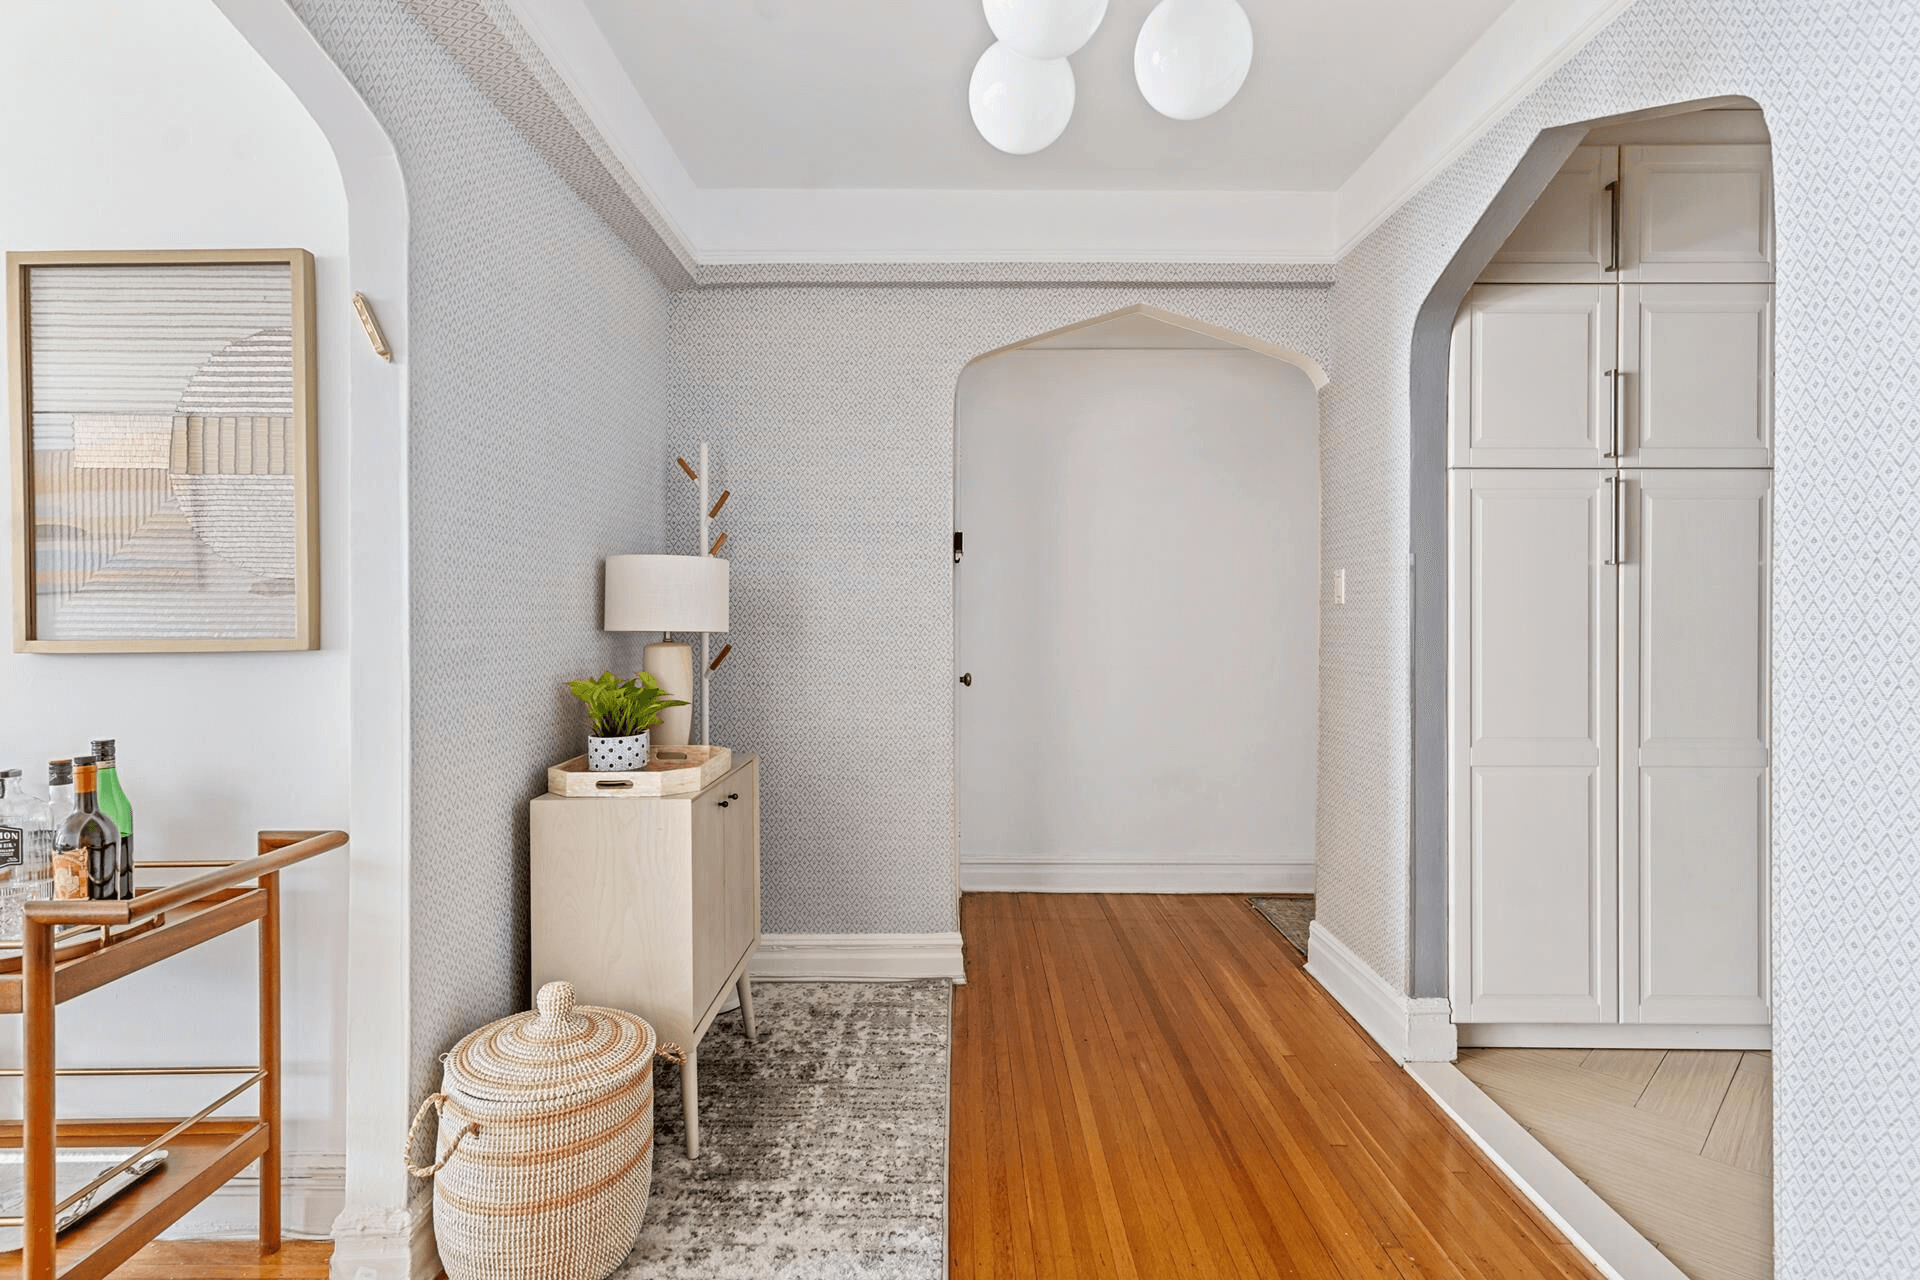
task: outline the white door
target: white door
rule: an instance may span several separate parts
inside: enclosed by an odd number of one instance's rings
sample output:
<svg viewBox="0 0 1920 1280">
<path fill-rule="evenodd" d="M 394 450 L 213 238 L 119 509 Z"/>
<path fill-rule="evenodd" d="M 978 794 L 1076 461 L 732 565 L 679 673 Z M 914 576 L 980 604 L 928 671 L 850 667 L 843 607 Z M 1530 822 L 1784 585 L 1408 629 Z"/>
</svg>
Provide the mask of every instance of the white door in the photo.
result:
<svg viewBox="0 0 1920 1280">
<path fill-rule="evenodd" d="M 1617 677 L 1618 601 L 1612 472 L 1563 470 L 1459 471 L 1452 476 L 1450 670 L 1452 861 L 1452 1001 L 1455 1021 L 1610 1022 L 1617 1020 Z"/>
<path fill-rule="evenodd" d="M 1543 192 L 1480 276 L 1481 281 L 1528 283 L 1613 283 L 1614 255 L 1613 233 L 1619 151 L 1614 146 L 1581 146 L 1575 152 Z"/>
<path fill-rule="evenodd" d="M 1762 470 L 1675 470 L 1623 472 L 1627 536 L 1622 574 L 1622 685 L 1621 1019 L 1628 1022 L 1764 1025 L 1770 1022 L 1768 971 L 1770 473 Z"/>
<path fill-rule="evenodd" d="M 1622 466 L 1763 467 L 1771 465 L 1772 421 L 1771 388 L 1773 285 L 1761 284 L 1643 284 L 1622 287 L 1621 394 Z"/>
<path fill-rule="evenodd" d="M 1471 290 L 1455 327 L 1451 379 L 1451 465 L 1458 467 L 1597 467 L 1613 454 L 1618 427 L 1611 384 L 1617 349 L 1617 287 L 1610 285 L 1480 285 Z"/>
<path fill-rule="evenodd" d="M 1773 201 L 1770 146 L 1749 144 L 1633 146 L 1621 148 L 1621 280 L 1628 282 L 1763 282 L 1773 280 Z"/>
</svg>

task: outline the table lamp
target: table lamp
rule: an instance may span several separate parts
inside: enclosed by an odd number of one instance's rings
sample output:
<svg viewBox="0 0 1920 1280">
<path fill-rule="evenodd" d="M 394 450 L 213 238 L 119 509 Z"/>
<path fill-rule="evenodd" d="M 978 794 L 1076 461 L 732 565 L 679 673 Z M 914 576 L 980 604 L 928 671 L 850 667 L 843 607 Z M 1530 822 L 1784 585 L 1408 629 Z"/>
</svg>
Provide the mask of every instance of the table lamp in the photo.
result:
<svg viewBox="0 0 1920 1280">
<path fill-rule="evenodd" d="M 729 623 L 729 561 L 710 556 L 632 554 L 612 556 L 605 561 L 604 631 L 659 631 L 665 633 L 663 640 L 645 646 L 641 669 L 653 675 L 670 697 L 690 704 L 667 709 L 651 734 L 654 745 L 679 746 L 689 743 L 693 694 L 692 652 L 689 643 L 673 640 L 673 633 L 726 631 Z"/>
</svg>

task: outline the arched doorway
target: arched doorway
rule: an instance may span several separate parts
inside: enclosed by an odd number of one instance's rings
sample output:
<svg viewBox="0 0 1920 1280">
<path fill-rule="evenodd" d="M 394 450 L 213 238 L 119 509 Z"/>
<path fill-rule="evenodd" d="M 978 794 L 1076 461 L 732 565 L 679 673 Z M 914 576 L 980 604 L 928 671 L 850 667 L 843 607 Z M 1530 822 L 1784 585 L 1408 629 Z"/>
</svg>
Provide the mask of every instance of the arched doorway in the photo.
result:
<svg viewBox="0 0 1920 1280">
<path fill-rule="evenodd" d="M 957 878 L 962 890 L 1311 893 L 1318 635 L 1318 366 L 1301 355 L 1172 313 L 1137 305 L 1000 349 L 970 363 L 955 389 Z"/>
</svg>

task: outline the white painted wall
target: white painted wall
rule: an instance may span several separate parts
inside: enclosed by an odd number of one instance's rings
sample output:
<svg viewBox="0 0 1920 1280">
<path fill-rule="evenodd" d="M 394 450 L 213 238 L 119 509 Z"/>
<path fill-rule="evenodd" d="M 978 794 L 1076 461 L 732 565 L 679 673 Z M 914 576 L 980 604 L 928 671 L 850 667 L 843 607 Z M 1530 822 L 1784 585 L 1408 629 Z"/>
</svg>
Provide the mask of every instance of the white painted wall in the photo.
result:
<svg viewBox="0 0 1920 1280">
<path fill-rule="evenodd" d="M 956 406 L 956 508 L 967 554 L 959 571 L 958 653 L 974 684 L 958 690 L 961 887 L 1185 891 L 1311 889 L 1314 823 L 1318 541 L 1318 407 L 1314 388 L 1300 369 L 1247 351 L 1106 350 L 1012 353 L 980 362 L 961 377 Z"/>
<path fill-rule="evenodd" d="M 0 11 L 0 138 L 0 246 L 9 249 L 301 246 L 316 254 L 318 276 L 322 605 L 322 651 L 297 654 L 55 656 L 0 654 L 0 758 L 43 779 L 46 758 L 83 751 L 90 736 L 116 736 L 146 856 L 248 855 L 259 828 L 348 826 L 347 417 L 350 325 L 345 194 L 328 142 L 289 90 L 209 1 L 11 0 Z M 344 1103 L 346 857 L 338 856 L 285 877 L 284 1097 L 290 1229 L 323 1234 L 339 1209 Z M 254 1050 L 254 932 L 249 929 L 62 1009 L 62 1065 L 251 1061 Z M 208 1095 L 208 1081 L 63 1085 L 62 1112 L 152 1113 L 195 1109 Z M 222 1195 L 183 1225 L 192 1232 L 249 1225 L 250 1195 Z M 17 1055 L 17 1037 L 0 1032 L 0 1054 Z"/>
</svg>

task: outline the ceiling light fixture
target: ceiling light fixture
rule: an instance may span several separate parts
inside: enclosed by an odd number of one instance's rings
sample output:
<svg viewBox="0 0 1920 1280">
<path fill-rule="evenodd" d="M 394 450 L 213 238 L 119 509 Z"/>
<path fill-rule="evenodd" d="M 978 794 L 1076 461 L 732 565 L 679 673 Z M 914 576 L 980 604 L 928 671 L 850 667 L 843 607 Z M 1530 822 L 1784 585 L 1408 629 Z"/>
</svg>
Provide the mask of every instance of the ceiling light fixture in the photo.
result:
<svg viewBox="0 0 1920 1280">
<path fill-rule="evenodd" d="M 1236 96 L 1250 69 L 1253 44 L 1251 23 L 1236 0 L 1161 0 L 1145 19 L 1136 44 L 1134 61 L 1136 80 L 1144 97 L 1157 112 L 1176 120 L 1196 120 L 1217 112 Z"/>
<path fill-rule="evenodd" d="M 1030 154 L 1048 146 L 1062 134 L 1072 114 L 1076 93 L 1072 68 L 1065 58 L 1036 59 L 1022 54 L 1003 41 L 997 41 L 982 54 L 973 71 L 969 86 L 969 109 L 981 137 L 999 150 L 1016 155 Z"/>
<path fill-rule="evenodd" d="M 1109 0 L 983 0 L 985 16 L 996 38 L 1024 56 L 1037 59 L 1067 58 L 1084 46 L 1098 28 L 1107 10 Z"/>
</svg>

